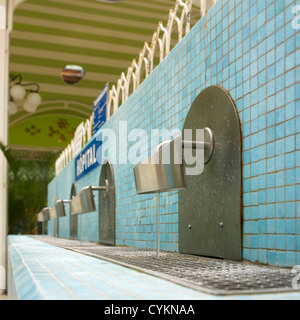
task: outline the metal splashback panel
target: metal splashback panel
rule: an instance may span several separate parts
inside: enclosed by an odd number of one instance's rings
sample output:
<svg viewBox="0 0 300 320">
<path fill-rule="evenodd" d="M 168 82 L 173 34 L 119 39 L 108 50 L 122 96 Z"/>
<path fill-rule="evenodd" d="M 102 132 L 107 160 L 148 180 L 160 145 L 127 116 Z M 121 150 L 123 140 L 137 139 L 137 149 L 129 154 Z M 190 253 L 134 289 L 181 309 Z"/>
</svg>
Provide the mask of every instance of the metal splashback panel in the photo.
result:
<svg viewBox="0 0 300 320">
<path fill-rule="evenodd" d="M 108 192 L 102 191 L 99 192 L 99 242 L 104 244 L 111 245 L 115 245 L 115 183 L 113 170 L 112 165 L 107 161 L 102 167 L 99 185 L 104 187 L 108 183 Z"/>
<path fill-rule="evenodd" d="M 78 215 L 71 214 L 71 206 L 70 208 L 70 237 L 71 239 L 76 240 L 78 237 Z M 77 194 L 77 190 L 75 184 L 73 184 L 72 187 L 70 196 L 70 200 L 72 200 Z"/>
<path fill-rule="evenodd" d="M 187 116 L 183 129 L 196 129 L 208 127 L 214 132 L 215 147 L 213 156 L 201 175 L 195 176 L 186 176 L 187 189 L 179 192 L 179 252 L 206 256 L 237 260 L 241 260 L 241 205 L 242 201 L 241 188 L 241 140 L 240 125 L 234 103 L 226 91 L 219 87 L 209 87 L 200 93 L 193 103 Z"/>
</svg>

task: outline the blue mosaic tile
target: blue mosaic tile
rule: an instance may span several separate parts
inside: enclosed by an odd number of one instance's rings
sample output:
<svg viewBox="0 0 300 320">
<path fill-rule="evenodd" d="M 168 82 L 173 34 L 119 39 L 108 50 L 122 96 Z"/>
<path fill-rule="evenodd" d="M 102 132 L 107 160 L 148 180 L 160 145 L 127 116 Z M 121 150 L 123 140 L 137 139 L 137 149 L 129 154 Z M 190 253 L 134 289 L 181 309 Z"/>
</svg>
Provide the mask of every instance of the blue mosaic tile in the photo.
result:
<svg viewBox="0 0 300 320">
<path fill-rule="evenodd" d="M 170 127 L 178 125 L 181 129 L 190 104 L 205 87 L 215 84 L 222 86 L 227 89 L 235 100 L 241 123 L 243 136 L 244 212 L 244 219 L 294 218 L 300 215 L 300 206 L 296 203 L 300 197 L 299 179 L 300 155 L 300 100 L 300 88 L 294 84 L 300 81 L 299 53 L 294 52 L 300 46 L 299 35 L 289 24 L 294 17 L 291 10 L 295 3 L 291 0 L 284 1 L 262 0 L 240 1 L 224 0 L 217 3 L 209 12 L 207 19 L 207 30 L 202 18 L 190 32 L 171 52 L 132 96 L 125 103 L 106 125 L 111 128 L 117 125 L 118 121 L 129 119 L 128 110 L 139 117 L 138 122 L 132 121 L 130 127 L 135 127 L 137 123 L 143 123 L 147 129 L 159 126 L 163 123 Z M 117 192 L 117 241 L 121 244 L 125 243 L 140 246 L 152 247 L 156 244 L 154 234 L 146 234 L 146 223 L 138 228 L 139 233 L 133 233 L 136 221 L 129 211 L 139 209 L 154 214 L 153 210 L 147 209 L 152 200 L 142 196 L 140 205 L 134 192 L 134 182 L 125 171 L 116 168 L 116 179 L 121 187 Z M 253 232 L 254 237 L 248 241 L 249 248 L 264 243 L 267 251 L 257 251 L 255 247 L 243 251 L 244 258 L 254 259 L 276 265 L 288 264 L 295 260 L 293 251 L 300 248 L 290 249 L 290 254 L 279 254 L 269 251 L 283 246 L 278 238 L 257 237 Z M 162 208 L 167 227 L 162 247 L 178 251 L 178 225 L 173 238 L 170 234 L 171 212 L 175 218 L 174 224 L 178 224 L 178 195 L 175 194 L 175 203 Z M 54 195 L 68 197 L 74 177 L 68 179 L 66 191 L 62 191 L 63 187 L 62 183 L 72 170 L 73 163 L 60 174 L 49 186 L 49 203 L 53 202 Z M 97 215 L 93 213 L 84 218 L 85 236 L 97 240 Z M 69 233 L 68 218 L 60 220 L 60 235 L 66 237 Z M 99 169 L 93 181 L 92 175 L 78 183 L 78 188 L 92 182 L 98 183 Z M 49 233 L 54 231 L 54 223 L 49 221 Z M 251 232 L 258 229 L 253 223 Z M 156 223 L 148 218 L 147 224 Z M 133 201 L 124 201 L 128 196 Z M 277 230 L 282 232 L 282 224 Z M 133 224 L 126 222 L 130 218 Z M 292 248 L 291 240 L 288 248 Z"/>
<path fill-rule="evenodd" d="M 300 148 L 300 134 L 297 134 L 296 137 L 296 149 L 299 150 Z"/>
<path fill-rule="evenodd" d="M 289 201 L 295 201 L 296 199 L 296 193 L 295 195 L 296 190 L 295 186 L 287 186 L 286 189 L 286 200 Z"/>
<path fill-rule="evenodd" d="M 276 186 L 281 186 L 285 185 L 285 171 L 281 171 L 281 172 L 276 173 Z"/>
<path fill-rule="evenodd" d="M 276 222 L 276 233 L 283 234 L 285 233 L 285 219 L 277 219 Z"/>
<path fill-rule="evenodd" d="M 267 238 L 267 247 L 270 249 L 275 249 L 276 247 L 276 240 L 275 235 L 269 235 L 268 233 Z M 273 262 L 272 264 L 274 264 Z"/>
<path fill-rule="evenodd" d="M 287 202 L 286 205 L 286 212 L 285 216 L 288 218 L 295 218 L 296 216 L 296 203 L 294 202 Z"/>
<path fill-rule="evenodd" d="M 285 155 L 280 155 L 276 157 L 276 171 L 283 170 L 285 166 Z"/>
<path fill-rule="evenodd" d="M 295 234 L 296 230 L 296 220 L 294 219 L 286 219 L 286 233 L 289 234 Z"/>
</svg>

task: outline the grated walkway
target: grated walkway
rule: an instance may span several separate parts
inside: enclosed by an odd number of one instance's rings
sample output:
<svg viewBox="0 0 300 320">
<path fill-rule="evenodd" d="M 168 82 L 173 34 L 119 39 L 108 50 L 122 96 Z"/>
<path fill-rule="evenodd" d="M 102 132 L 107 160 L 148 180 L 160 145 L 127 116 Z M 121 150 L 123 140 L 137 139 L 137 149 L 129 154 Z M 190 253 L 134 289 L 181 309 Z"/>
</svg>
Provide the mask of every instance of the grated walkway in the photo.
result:
<svg viewBox="0 0 300 320">
<path fill-rule="evenodd" d="M 156 251 L 151 250 L 123 247 L 109 247 L 87 242 L 81 243 L 75 240 L 63 239 L 44 236 L 38 236 L 33 238 L 58 246 L 90 256 L 118 264 L 171 282 L 196 291 L 216 295 L 241 295 L 275 293 L 293 292 L 291 294 L 300 299 L 300 291 L 295 292 L 292 286 L 292 281 L 296 276 L 290 269 L 262 266 L 250 263 L 226 261 L 217 259 L 207 258 L 177 253 L 161 252 L 157 259 Z"/>
</svg>

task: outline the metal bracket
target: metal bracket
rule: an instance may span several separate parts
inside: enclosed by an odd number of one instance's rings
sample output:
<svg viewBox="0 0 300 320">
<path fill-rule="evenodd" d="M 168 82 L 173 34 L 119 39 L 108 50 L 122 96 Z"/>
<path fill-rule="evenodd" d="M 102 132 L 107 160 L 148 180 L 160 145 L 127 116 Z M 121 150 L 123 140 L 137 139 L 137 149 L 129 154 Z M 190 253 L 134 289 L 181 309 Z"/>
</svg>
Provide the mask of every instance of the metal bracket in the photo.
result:
<svg viewBox="0 0 300 320">
<path fill-rule="evenodd" d="M 66 216 L 65 208 L 64 205 L 65 203 L 69 203 L 70 205 L 71 201 L 72 200 L 59 200 L 55 202 L 55 206 L 54 206 L 57 213 L 57 217 L 61 217 Z"/>
<path fill-rule="evenodd" d="M 186 140 L 182 141 L 182 146 L 183 148 L 196 149 L 204 149 L 204 164 L 208 164 L 211 159 L 213 155 L 215 144 L 213 131 L 209 128 L 205 127 L 207 128 L 204 128 L 204 141 L 188 141 Z"/>
<path fill-rule="evenodd" d="M 103 186 L 87 186 L 82 188 L 79 193 L 80 194 L 84 191 L 88 189 L 89 187 L 90 189 L 91 187 L 92 191 L 105 191 L 105 198 L 108 194 L 109 190 L 109 183 L 107 179 L 106 178 L 105 183 L 107 185 Z"/>
<path fill-rule="evenodd" d="M 69 203 L 72 201 L 70 200 L 58 200 L 58 202 L 57 200 L 55 204 L 61 202 L 65 204 L 65 203 Z"/>
<path fill-rule="evenodd" d="M 193 150 L 198 149 L 204 149 L 204 164 L 208 164 L 212 157 L 214 150 L 215 145 L 213 132 L 210 128 L 206 127 L 205 129 L 204 127 L 204 141 L 193 141 L 183 140 L 182 143 L 182 148 L 193 149 Z M 155 152 L 157 153 L 158 152 L 164 147 L 172 142 L 172 140 L 165 140 L 158 145 Z"/>
<path fill-rule="evenodd" d="M 104 191 L 105 193 L 105 197 L 107 196 L 109 189 L 108 181 L 106 179 L 106 186 L 86 186 L 81 189 L 78 195 L 74 197 L 70 200 L 71 204 L 71 214 L 78 214 L 87 213 L 91 212 L 96 211 L 96 207 L 94 197 L 93 191 L 99 191 L 97 192 Z"/>
</svg>

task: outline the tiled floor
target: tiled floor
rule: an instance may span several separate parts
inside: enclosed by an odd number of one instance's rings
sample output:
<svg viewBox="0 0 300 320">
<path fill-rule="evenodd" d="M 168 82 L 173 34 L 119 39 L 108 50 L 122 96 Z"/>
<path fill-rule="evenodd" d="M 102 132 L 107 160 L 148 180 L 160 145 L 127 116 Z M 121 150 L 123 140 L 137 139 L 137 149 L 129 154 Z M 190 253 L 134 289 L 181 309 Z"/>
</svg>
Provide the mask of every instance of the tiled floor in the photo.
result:
<svg viewBox="0 0 300 320">
<path fill-rule="evenodd" d="M 289 299 L 300 300 L 300 293 L 282 292 L 278 293 L 233 295 L 225 296 L 215 295 L 188 288 L 156 276 L 148 274 L 102 259 L 92 257 L 56 246 L 25 236 L 9 236 L 9 257 L 13 271 L 14 287 L 12 291 L 14 295 L 10 298 L 31 300 L 36 299 L 57 299 L 71 300 L 75 299 L 120 300 L 196 300 L 251 299 L 259 300 L 270 299 Z M 54 239 L 58 245 L 59 239 Z M 10 274 L 9 279 L 13 279 Z"/>
<path fill-rule="evenodd" d="M 161 251 L 158 256 L 156 250 L 117 246 L 106 246 L 95 243 L 85 242 L 80 245 L 81 242 L 68 239 L 35 236 L 35 239 L 54 245 L 111 262 L 173 282 L 188 288 L 216 295 L 242 294 L 246 294 L 293 291 L 292 281 L 295 276 L 292 272 L 290 268 L 281 268 L 259 265 L 247 262 L 237 262 L 178 253 Z"/>
</svg>

